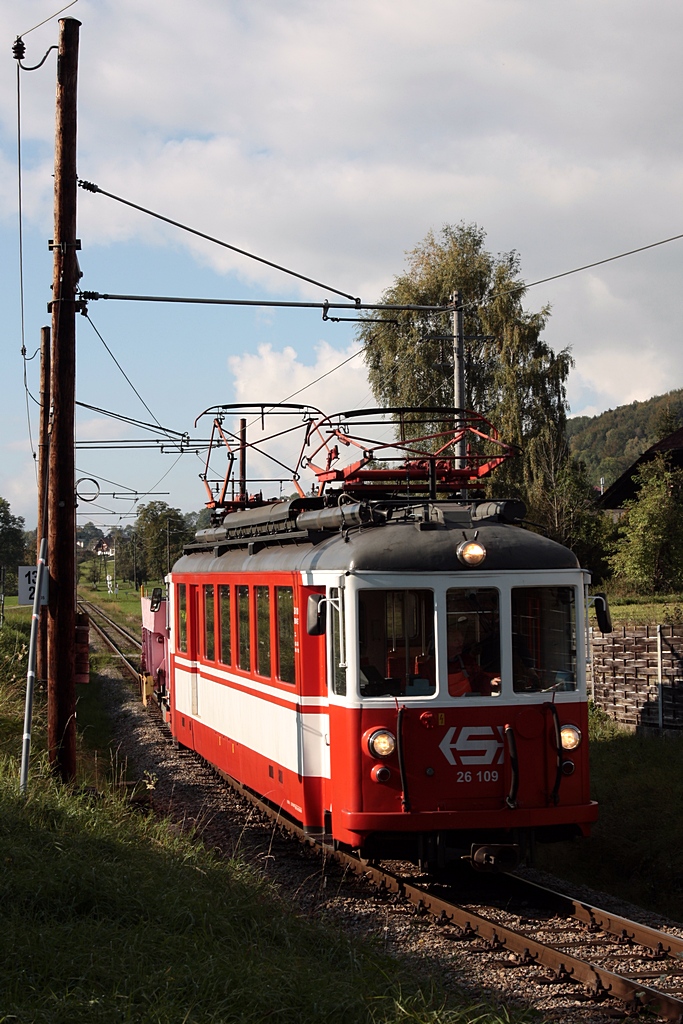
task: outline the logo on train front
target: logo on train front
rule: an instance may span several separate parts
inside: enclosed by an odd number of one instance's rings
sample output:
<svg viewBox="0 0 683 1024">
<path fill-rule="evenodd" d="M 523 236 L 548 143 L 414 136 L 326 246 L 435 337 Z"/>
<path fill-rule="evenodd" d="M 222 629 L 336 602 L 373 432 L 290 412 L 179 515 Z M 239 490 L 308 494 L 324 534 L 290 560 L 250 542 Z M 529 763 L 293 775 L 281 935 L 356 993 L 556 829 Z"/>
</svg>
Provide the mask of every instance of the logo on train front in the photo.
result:
<svg viewBox="0 0 683 1024">
<path fill-rule="evenodd" d="M 503 726 L 482 726 L 450 727 L 438 747 L 451 765 L 483 765 L 502 764 L 504 759 Z"/>
</svg>

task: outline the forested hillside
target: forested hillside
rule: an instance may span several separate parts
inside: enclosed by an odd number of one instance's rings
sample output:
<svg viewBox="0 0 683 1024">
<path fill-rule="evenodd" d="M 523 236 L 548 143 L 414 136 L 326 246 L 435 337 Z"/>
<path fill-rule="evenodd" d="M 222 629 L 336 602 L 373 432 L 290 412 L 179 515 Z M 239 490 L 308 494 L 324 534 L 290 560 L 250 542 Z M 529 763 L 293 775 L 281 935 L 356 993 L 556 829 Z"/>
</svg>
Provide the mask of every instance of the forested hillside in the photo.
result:
<svg viewBox="0 0 683 1024">
<path fill-rule="evenodd" d="M 633 402 L 593 417 L 581 416 L 570 418 L 566 424 L 572 454 L 585 463 L 591 483 L 598 486 L 603 477 L 605 489 L 609 486 L 645 451 L 654 443 L 683 425 L 683 388 L 642 402 Z"/>
</svg>

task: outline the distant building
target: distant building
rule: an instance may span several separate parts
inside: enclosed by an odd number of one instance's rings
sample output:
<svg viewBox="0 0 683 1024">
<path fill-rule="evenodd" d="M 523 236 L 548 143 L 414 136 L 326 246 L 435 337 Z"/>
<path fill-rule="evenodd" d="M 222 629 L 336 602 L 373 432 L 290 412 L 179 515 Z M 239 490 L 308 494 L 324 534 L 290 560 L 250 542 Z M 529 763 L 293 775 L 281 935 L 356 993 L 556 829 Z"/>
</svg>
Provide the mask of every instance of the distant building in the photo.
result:
<svg viewBox="0 0 683 1024">
<path fill-rule="evenodd" d="M 637 495 L 637 485 L 634 477 L 642 465 L 651 461 L 659 455 L 664 454 L 668 455 L 671 466 L 675 468 L 683 468 L 683 428 L 679 428 L 671 434 L 659 441 L 648 449 L 604 492 L 599 501 L 599 506 L 606 510 L 617 511 L 623 509 L 626 502 L 634 499 Z"/>
</svg>

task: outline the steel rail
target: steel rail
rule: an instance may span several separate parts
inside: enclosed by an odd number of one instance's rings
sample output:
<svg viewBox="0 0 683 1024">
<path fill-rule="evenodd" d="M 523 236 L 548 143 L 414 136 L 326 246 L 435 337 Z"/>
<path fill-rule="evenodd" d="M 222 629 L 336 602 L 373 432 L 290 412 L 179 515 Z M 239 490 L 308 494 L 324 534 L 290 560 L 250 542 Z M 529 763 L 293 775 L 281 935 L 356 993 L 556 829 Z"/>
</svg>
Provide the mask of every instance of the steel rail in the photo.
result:
<svg viewBox="0 0 683 1024">
<path fill-rule="evenodd" d="M 133 646 L 140 651 L 142 647 L 140 639 L 107 615 L 99 606 L 91 602 L 82 600 L 78 603 L 87 610 L 90 615 L 90 610 L 92 610 L 103 619 L 107 622 L 107 624 L 119 633 Z"/>
<path fill-rule="evenodd" d="M 650 949 L 658 955 L 664 954 L 674 958 L 683 959 L 683 939 L 675 935 L 655 929 L 611 913 L 552 889 L 545 887 L 516 875 L 506 873 L 506 877 L 528 898 L 537 898 L 550 903 L 564 914 L 588 925 L 592 931 L 600 930 L 616 937 L 622 942 L 633 943 Z"/>
<path fill-rule="evenodd" d="M 411 883 L 369 861 L 364 860 L 309 835 L 279 809 L 274 807 L 225 772 L 214 767 L 216 773 L 253 804 L 309 846 L 360 876 L 369 878 L 379 889 L 407 898 L 420 913 L 429 913 L 440 923 L 453 925 L 457 930 L 456 938 L 485 940 L 492 950 L 504 949 L 519 955 L 519 965 L 539 964 L 555 971 L 556 980 L 583 984 L 588 994 L 596 1000 L 613 997 L 635 1009 L 648 1008 L 654 1010 L 667 1020 L 681 1024 L 683 1020 L 683 1000 L 642 985 L 639 979 L 612 972 L 475 913 L 471 910 L 436 896 L 426 889 Z M 577 904 L 577 917 L 582 913 L 586 923 L 608 921 L 633 932 L 640 930 L 648 936 L 649 942 L 670 942 L 674 937 L 600 911 L 586 904 Z M 541 893 L 544 887 L 536 886 Z"/>
<path fill-rule="evenodd" d="M 90 617 L 90 624 L 105 644 L 120 660 L 122 665 L 135 680 L 139 684 L 140 676 L 138 668 L 121 649 L 103 627 L 96 622 L 94 618 Z M 81 607 L 88 605 L 88 602 L 78 602 Z M 99 612 L 95 605 L 90 607 L 94 607 L 96 612 Z M 128 642 L 132 642 L 129 637 L 127 637 Z M 141 643 L 136 645 L 141 649 Z"/>
</svg>

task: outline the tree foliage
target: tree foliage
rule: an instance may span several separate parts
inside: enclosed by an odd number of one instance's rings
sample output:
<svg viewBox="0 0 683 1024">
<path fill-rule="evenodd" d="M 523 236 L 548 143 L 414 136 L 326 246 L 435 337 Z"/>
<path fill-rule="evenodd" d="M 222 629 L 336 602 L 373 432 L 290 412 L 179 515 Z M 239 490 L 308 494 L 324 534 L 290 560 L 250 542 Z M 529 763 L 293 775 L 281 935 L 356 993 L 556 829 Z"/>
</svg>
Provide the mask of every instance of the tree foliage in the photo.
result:
<svg viewBox="0 0 683 1024">
<path fill-rule="evenodd" d="M 485 232 L 476 225 L 444 226 L 438 236 L 431 232 L 408 255 L 408 268 L 382 296 L 383 304 L 448 305 L 457 289 L 464 304 L 464 330 L 466 341 L 466 406 L 491 420 L 504 440 L 520 447 L 522 455 L 501 468 L 488 486 L 490 493 L 522 496 L 532 508 L 538 506 L 548 480 L 548 467 L 565 464 L 569 456 L 566 439 L 566 380 L 573 361 L 567 349 L 556 354 L 541 336 L 551 311 L 546 306 L 537 312 L 526 312 L 522 305 L 525 288 L 520 278 L 520 256 L 514 251 L 495 256 L 485 250 Z M 385 312 L 377 323 L 375 314 L 366 318 L 359 329 L 374 395 L 380 405 L 453 406 L 453 348 L 448 336 L 453 333 L 450 313 Z"/>
<path fill-rule="evenodd" d="M 638 488 L 638 497 L 626 504 L 626 510 L 619 524 L 619 546 L 611 560 L 615 576 L 629 585 L 651 593 L 676 591 L 683 588 L 683 470 L 671 468 L 663 456 L 641 465 L 635 477 Z"/>
<path fill-rule="evenodd" d="M 81 544 L 83 550 L 88 550 L 93 548 L 98 540 L 103 540 L 105 535 L 102 530 L 90 521 L 85 524 L 77 527 L 76 534 L 77 541 Z"/>
<path fill-rule="evenodd" d="M 184 515 L 179 509 L 171 507 L 163 501 L 155 501 L 140 506 L 135 526 L 136 540 L 136 558 L 139 581 L 162 579 L 182 553 L 184 544 L 193 538 L 195 514 Z"/>
<path fill-rule="evenodd" d="M 25 523 L 23 518 L 12 514 L 9 502 L 0 496 L 0 565 L 15 573 L 18 566 L 23 563 L 25 552 L 24 527 Z"/>
<path fill-rule="evenodd" d="M 572 455 L 586 464 L 591 483 L 598 486 L 603 479 L 605 487 L 609 486 L 639 458 L 652 445 L 672 433 L 683 425 L 683 388 L 640 402 L 635 401 L 592 417 L 584 416 L 574 417 L 568 420 L 567 427 Z"/>
</svg>

